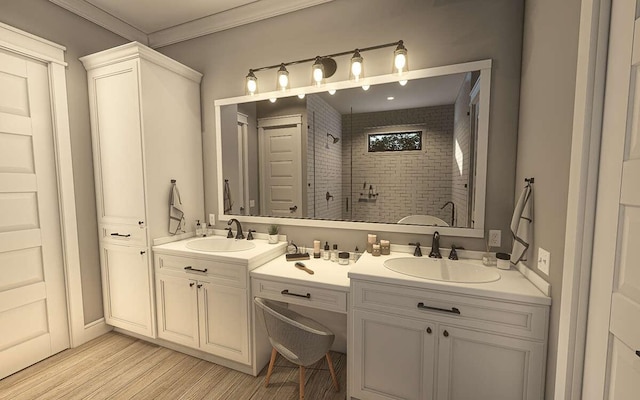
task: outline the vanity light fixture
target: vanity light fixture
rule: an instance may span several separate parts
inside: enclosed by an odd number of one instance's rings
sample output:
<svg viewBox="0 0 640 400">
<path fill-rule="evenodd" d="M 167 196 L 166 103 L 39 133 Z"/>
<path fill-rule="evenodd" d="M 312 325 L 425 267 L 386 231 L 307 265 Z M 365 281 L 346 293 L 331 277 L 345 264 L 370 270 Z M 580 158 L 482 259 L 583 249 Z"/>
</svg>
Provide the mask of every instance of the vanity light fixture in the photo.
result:
<svg viewBox="0 0 640 400">
<path fill-rule="evenodd" d="M 252 95 L 258 93 L 258 80 L 255 73 L 260 71 L 278 68 L 276 83 L 277 90 L 286 90 L 290 88 L 290 84 L 289 73 L 286 67 L 291 65 L 312 62 L 312 84 L 318 86 L 323 85 L 326 79 L 334 75 L 337 69 L 337 64 L 334 58 L 351 54 L 349 74 L 350 78 L 357 82 L 364 78 L 364 70 L 362 53 L 368 51 L 391 47 L 395 47 L 394 54 L 393 71 L 401 75 L 408 71 L 407 54 L 407 50 L 402 40 L 395 42 L 363 48 L 359 48 L 354 51 L 347 51 L 323 56 L 277 64 L 275 65 L 250 69 L 248 74 L 245 79 L 245 90 L 247 94 Z M 363 89 L 367 90 L 370 85 L 363 85 Z"/>
<path fill-rule="evenodd" d="M 351 79 L 357 82 L 364 77 L 363 70 L 363 59 L 358 49 L 356 49 L 351 59 L 350 75 L 350 79 Z"/>
<path fill-rule="evenodd" d="M 397 45 L 396 49 L 394 52 L 394 70 L 398 75 L 402 75 L 402 74 L 407 72 L 408 70 L 407 50 L 404 45 L 402 40 L 400 40 Z"/>
<path fill-rule="evenodd" d="M 283 91 L 288 89 L 289 87 L 289 73 L 286 68 L 284 64 L 281 64 L 279 71 L 278 69 L 277 78 L 277 85 L 279 89 Z"/>
</svg>

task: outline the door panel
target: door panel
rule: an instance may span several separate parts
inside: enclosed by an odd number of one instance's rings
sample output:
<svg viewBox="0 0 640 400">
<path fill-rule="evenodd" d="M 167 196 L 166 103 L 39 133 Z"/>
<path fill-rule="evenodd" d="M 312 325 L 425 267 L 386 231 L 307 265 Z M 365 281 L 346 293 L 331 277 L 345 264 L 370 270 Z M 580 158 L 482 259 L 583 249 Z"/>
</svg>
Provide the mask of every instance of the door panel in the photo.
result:
<svg viewBox="0 0 640 400">
<path fill-rule="evenodd" d="M 161 274 L 156 274 L 156 287 L 158 311 L 158 337 L 188 346 L 198 348 L 199 342 L 197 288 L 197 282 L 193 280 Z"/>
<path fill-rule="evenodd" d="M 614 338 L 612 344 L 611 367 L 611 378 L 609 393 L 609 398 L 617 400 L 636 400 L 640 391 L 640 357 L 635 356 L 633 350 L 628 347 L 622 342 Z"/>
<path fill-rule="evenodd" d="M 46 65 L 0 50 L 0 327 L 0 378 L 32 364 L 69 346 L 66 304 L 56 170 L 54 151 L 48 69 Z"/>
</svg>

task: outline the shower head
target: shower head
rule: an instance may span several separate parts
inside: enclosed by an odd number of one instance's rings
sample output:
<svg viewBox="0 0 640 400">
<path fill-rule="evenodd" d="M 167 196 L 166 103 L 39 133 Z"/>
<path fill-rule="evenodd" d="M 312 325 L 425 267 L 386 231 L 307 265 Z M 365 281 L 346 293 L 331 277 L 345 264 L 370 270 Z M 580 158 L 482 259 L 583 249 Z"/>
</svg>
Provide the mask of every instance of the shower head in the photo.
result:
<svg viewBox="0 0 640 400">
<path fill-rule="evenodd" d="M 334 144 L 339 142 L 340 138 L 333 135 L 329 133 L 327 133 L 327 137 L 331 137 L 331 140 L 332 138 Z"/>
</svg>

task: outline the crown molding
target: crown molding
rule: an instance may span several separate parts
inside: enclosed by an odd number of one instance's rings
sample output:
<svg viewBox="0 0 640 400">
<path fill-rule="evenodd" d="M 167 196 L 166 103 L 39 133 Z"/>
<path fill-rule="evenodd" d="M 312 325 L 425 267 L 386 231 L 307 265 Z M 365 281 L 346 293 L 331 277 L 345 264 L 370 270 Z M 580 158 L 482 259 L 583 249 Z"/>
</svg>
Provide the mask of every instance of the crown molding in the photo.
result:
<svg viewBox="0 0 640 400">
<path fill-rule="evenodd" d="M 51 2 L 102 27 L 121 36 L 126 39 L 139 42 L 144 44 L 148 44 L 148 38 L 147 34 L 126 23 L 121 20 L 83 0 L 48 0 Z"/>
<path fill-rule="evenodd" d="M 51 2 L 100 26 L 129 40 L 139 42 L 152 48 L 157 48 L 206 35 L 296 11 L 332 1 L 334 0 L 259 0 L 246 5 L 235 8 L 172 27 L 147 34 L 83 0 L 48 0 Z"/>
<path fill-rule="evenodd" d="M 127 60 L 140 58 L 163 67 L 197 83 L 200 83 L 202 77 L 201 73 L 178 62 L 138 42 L 133 42 L 79 58 L 88 71 L 97 68 L 118 63 Z"/>
</svg>

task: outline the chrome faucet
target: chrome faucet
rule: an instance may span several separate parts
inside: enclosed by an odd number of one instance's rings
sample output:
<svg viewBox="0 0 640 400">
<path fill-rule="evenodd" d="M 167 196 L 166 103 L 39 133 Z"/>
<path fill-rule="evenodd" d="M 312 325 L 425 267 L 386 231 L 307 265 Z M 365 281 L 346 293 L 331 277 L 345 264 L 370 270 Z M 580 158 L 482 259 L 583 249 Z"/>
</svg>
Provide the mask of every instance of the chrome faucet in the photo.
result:
<svg viewBox="0 0 640 400">
<path fill-rule="evenodd" d="M 439 241 L 440 235 L 438 231 L 434 231 L 433 238 L 431 248 L 429 255 L 430 258 L 442 258 L 439 248 Z"/>
<path fill-rule="evenodd" d="M 237 223 L 236 224 L 237 232 L 235 238 L 236 239 L 244 239 L 245 237 L 243 233 L 240 221 L 234 218 L 233 218 L 228 221 L 228 225 L 232 225 L 233 222 Z"/>
</svg>

